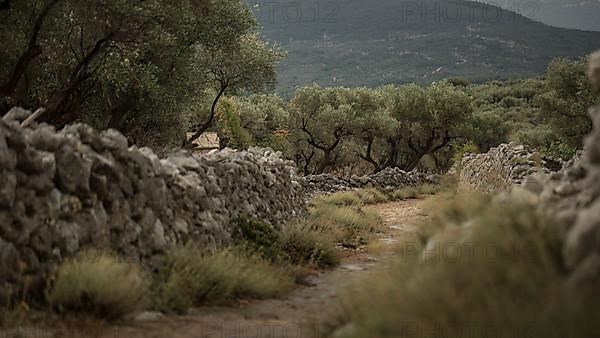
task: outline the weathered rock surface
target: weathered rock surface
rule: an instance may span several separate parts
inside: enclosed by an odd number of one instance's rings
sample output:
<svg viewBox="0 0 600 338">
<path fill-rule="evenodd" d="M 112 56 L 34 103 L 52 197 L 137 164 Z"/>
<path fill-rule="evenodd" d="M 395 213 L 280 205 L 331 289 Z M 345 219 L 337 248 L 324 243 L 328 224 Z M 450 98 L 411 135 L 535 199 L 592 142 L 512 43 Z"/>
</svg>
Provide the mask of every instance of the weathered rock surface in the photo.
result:
<svg viewBox="0 0 600 338">
<path fill-rule="evenodd" d="M 501 190 L 518 183 L 537 197 L 540 207 L 553 213 L 556 218 L 555 230 L 562 243 L 562 256 L 564 265 L 570 273 L 570 284 L 576 287 L 584 283 L 598 283 L 600 279 L 600 105 L 589 109 L 594 127 L 592 132 L 586 138 L 583 151 L 570 161 L 564 164 L 560 170 L 554 171 L 542 161 L 542 165 L 536 165 L 537 161 L 530 161 L 530 154 L 523 149 L 514 145 L 502 145 L 486 154 L 466 156 L 458 169 L 461 184 L 478 190 L 489 191 Z M 600 94 L 600 52 L 596 52 L 590 59 L 590 68 L 589 73 L 595 92 Z"/>
<path fill-rule="evenodd" d="M 538 152 L 530 151 L 523 146 L 513 143 L 508 144 L 502 144 L 486 153 L 480 154 L 466 154 L 460 163 L 455 164 L 450 172 L 458 176 L 459 187 L 463 188 L 486 192 L 493 192 L 506 190 L 517 184 L 531 184 L 527 178 L 534 174 L 548 174 L 561 168 L 562 163 L 558 161 L 543 156 Z"/>
<path fill-rule="evenodd" d="M 305 208 L 303 189 L 292 166 L 273 151 L 258 148 L 241 152 L 226 150 L 198 157 L 180 153 L 161 160 L 150 149 L 129 147 L 126 138 L 114 129 L 99 133 L 84 124 L 71 125 L 58 132 L 43 123 L 34 129 L 20 128 L 18 121 L 22 114 L 15 114 L 16 121 L 0 121 L 0 303 L 24 285 L 33 290 L 43 290 L 44 277 L 62 260 L 84 250 L 110 250 L 129 259 L 148 263 L 171 247 L 191 241 L 206 246 L 227 245 L 230 241 L 235 219 L 239 217 L 258 218 L 278 227 L 291 218 L 304 212 Z"/>
<path fill-rule="evenodd" d="M 429 183 L 434 184 L 439 183 L 439 176 L 415 171 L 406 172 L 398 168 L 387 168 L 377 173 L 363 176 L 340 177 L 329 174 L 303 176 L 302 181 L 305 189 L 309 195 L 314 196 L 324 193 L 332 193 L 340 191 L 368 188 L 375 188 L 386 191 L 394 190 L 406 186 L 416 186 L 422 184 Z"/>
</svg>

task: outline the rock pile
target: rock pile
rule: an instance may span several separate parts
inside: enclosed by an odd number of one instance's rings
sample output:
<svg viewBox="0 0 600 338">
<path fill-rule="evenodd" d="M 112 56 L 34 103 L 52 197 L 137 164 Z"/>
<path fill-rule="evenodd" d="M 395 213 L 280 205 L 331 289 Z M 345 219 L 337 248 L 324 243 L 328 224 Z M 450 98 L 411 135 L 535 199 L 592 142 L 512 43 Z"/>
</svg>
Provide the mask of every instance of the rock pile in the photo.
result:
<svg viewBox="0 0 600 338">
<path fill-rule="evenodd" d="M 387 191 L 396 189 L 407 186 L 416 186 L 421 184 L 430 183 L 434 184 L 439 182 L 439 175 L 431 175 L 415 171 L 406 172 L 398 168 L 387 168 L 377 173 L 363 176 L 339 177 L 329 174 L 311 175 L 303 177 L 302 180 L 305 190 L 312 196 L 324 193 L 332 193 L 342 191 L 366 188 L 376 188 Z"/>
<path fill-rule="evenodd" d="M 296 177 L 294 169 L 276 153 L 261 149 L 239 152 L 228 150 L 198 157 L 180 153 L 161 160 L 148 148 L 129 147 L 127 139 L 115 130 L 99 132 L 84 124 L 71 125 L 58 132 L 48 125 L 40 125 L 33 129 L 21 128 L 18 122 L 9 118 L 0 122 L 0 303 L 19 290 L 19 286 L 28 285 L 31 290 L 43 290 L 44 277 L 63 259 L 88 248 L 110 250 L 128 258 L 150 264 L 171 246 L 184 244 L 189 241 L 208 246 L 229 244 L 234 229 L 233 220 L 240 217 L 258 218 L 278 227 L 288 219 L 304 212 L 305 206 L 302 186 Z M 21 116 L 13 112 L 16 120 Z"/>
<path fill-rule="evenodd" d="M 537 173 L 542 173 L 546 174 L 560 169 L 562 165 L 561 161 L 557 161 L 541 155 L 539 152 L 530 151 L 523 146 L 513 143 L 508 144 L 502 144 L 486 153 L 480 154 L 466 154 L 460 163 L 455 164 L 451 171 L 457 175 L 460 188 L 471 189 L 486 192 L 494 192 L 508 189 L 514 185 L 523 183 L 528 176 Z"/>
</svg>

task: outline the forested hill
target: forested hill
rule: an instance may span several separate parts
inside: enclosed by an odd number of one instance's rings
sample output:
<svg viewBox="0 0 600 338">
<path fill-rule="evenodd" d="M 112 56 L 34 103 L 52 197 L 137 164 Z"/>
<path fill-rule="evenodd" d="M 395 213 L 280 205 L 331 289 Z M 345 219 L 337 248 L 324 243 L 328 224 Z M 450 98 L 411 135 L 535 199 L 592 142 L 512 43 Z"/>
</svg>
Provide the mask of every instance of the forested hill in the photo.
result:
<svg viewBox="0 0 600 338">
<path fill-rule="evenodd" d="M 538 0 L 534 1 L 528 0 L 477 0 L 481 2 L 494 4 L 510 10 L 521 10 L 529 17 L 552 26 L 593 31 L 600 31 L 600 1 L 596 0 Z"/>
<path fill-rule="evenodd" d="M 537 22 L 522 15 L 493 6 L 476 2 L 428 0 L 380 0 L 376 1 L 350 0 L 303 2 L 284 0 L 276 3 L 260 2 L 254 6 L 266 38 L 279 43 L 289 52 L 288 59 L 280 67 L 279 88 L 284 94 L 297 85 L 316 83 L 326 86 L 375 86 L 383 84 L 412 82 L 427 83 L 444 78 L 459 76 L 475 81 L 512 78 L 541 74 L 550 60 L 555 57 L 578 58 L 600 47 L 600 32 L 593 32 L 556 28 Z"/>
</svg>

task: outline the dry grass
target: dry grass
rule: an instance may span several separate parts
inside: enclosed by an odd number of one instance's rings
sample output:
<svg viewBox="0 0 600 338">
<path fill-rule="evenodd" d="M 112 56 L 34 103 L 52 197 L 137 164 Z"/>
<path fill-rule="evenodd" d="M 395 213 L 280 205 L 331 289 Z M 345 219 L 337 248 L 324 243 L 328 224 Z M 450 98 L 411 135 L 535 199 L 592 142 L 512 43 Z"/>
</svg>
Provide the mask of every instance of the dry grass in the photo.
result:
<svg viewBox="0 0 600 338">
<path fill-rule="evenodd" d="M 339 255 L 335 247 L 336 243 L 330 234 L 311 229 L 311 225 L 306 222 L 301 222 L 288 225 L 282 233 L 280 238 L 281 248 L 286 254 L 292 264 L 321 268 L 333 267 L 339 264 Z"/>
<path fill-rule="evenodd" d="M 390 199 L 394 201 L 402 200 L 413 199 L 418 197 L 418 190 L 414 187 L 405 187 L 395 191 L 390 194 Z"/>
<path fill-rule="evenodd" d="M 376 204 L 389 202 L 390 198 L 382 192 L 374 188 L 365 189 L 357 190 L 353 192 L 360 200 L 363 204 L 367 205 L 372 204 Z"/>
<path fill-rule="evenodd" d="M 552 218 L 524 200 L 516 199 L 485 201 L 478 195 L 466 195 L 439 201 L 433 208 L 437 210 L 432 227 L 439 230 L 429 240 L 441 249 L 428 251 L 427 260 L 420 251 L 410 255 L 405 251 L 387 268 L 378 272 L 349 291 L 342 301 L 341 323 L 353 323 L 340 337 L 388 337 L 425 336 L 428 330 L 439 328 L 439 336 L 449 335 L 444 329 L 459 329 L 465 335 L 468 331 L 471 337 L 488 336 L 490 327 L 508 337 L 597 337 L 600 330 L 595 323 L 600 314 L 597 292 L 588 294 L 596 296 L 575 298 L 565 292 L 565 278 L 562 272 L 556 240 L 547 230 L 554 222 Z M 444 251 L 447 245 L 458 246 L 463 254 L 458 256 L 456 251 Z M 586 295 L 582 289 L 577 294 Z M 492 255 L 488 248 L 494 248 Z"/>
<path fill-rule="evenodd" d="M 338 207 L 327 205 L 322 205 L 312 209 L 308 220 L 311 229 L 319 232 L 331 234 L 335 241 L 347 247 L 355 248 L 361 245 L 367 244 L 374 235 L 382 231 L 383 227 L 383 221 L 379 214 L 373 209 L 366 207 Z"/>
<path fill-rule="evenodd" d="M 311 205 L 317 207 L 324 204 L 326 205 L 341 206 L 357 206 L 362 204 L 360 199 L 354 192 L 348 191 L 346 192 L 340 192 L 328 195 L 322 196 L 316 198 L 311 201 Z"/>
<path fill-rule="evenodd" d="M 232 248 L 211 253 L 194 247 L 188 246 L 173 251 L 167 256 L 160 274 L 160 279 L 154 289 L 154 308 L 161 311 L 181 313 L 191 306 L 248 298 L 262 299 L 278 296 L 290 290 L 294 284 L 292 274 L 283 267 L 275 265 L 259 256 L 249 253 L 245 250 Z"/>
<path fill-rule="evenodd" d="M 396 190 L 389 194 L 389 198 L 394 201 L 412 199 L 423 197 L 427 197 L 436 194 L 440 191 L 440 187 L 435 185 L 429 184 L 423 184 L 423 185 L 412 187 L 414 186 L 409 186 Z"/>
<path fill-rule="evenodd" d="M 58 269 L 55 280 L 47 292 L 47 300 L 54 309 L 61 313 L 71 313 L 89 315 L 109 319 L 117 319 L 127 314 L 134 312 L 143 308 L 148 288 L 148 283 L 146 277 L 137 265 L 129 263 L 120 262 L 117 258 L 106 255 L 91 260 L 87 258 L 81 257 L 64 262 Z"/>
</svg>

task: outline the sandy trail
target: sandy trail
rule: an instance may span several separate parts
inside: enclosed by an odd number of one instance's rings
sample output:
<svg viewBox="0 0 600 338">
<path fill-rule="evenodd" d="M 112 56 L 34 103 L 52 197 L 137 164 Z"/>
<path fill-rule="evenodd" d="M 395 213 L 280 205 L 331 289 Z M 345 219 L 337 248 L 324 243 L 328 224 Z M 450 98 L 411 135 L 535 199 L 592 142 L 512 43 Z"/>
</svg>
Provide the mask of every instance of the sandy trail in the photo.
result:
<svg viewBox="0 0 600 338">
<path fill-rule="evenodd" d="M 78 323 L 78 329 L 66 326 L 52 332 L 39 332 L 31 337 L 104 337 L 108 338 L 135 337 L 153 337 L 250 338 L 278 338 L 289 337 L 318 338 L 325 337 L 328 313 L 338 296 L 338 292 L 354 281 L 373 270 L 376 265 L 389 254 L 398 237 L 414 231 L 420 219 L 424 217 L 420 206 L 423 200 L 410 200 L 373 206 L 384 218 L 387 231 L 380 239 L 376 253 L 357 253 L 343 259 L 341 265 L 335 269 L 319 272 L 307 278 L 307 286 L 300 287 L 281 299 L 249 301 L 232 303 L 227 306 L 210 306 L 192 309 L 188 314 L 181 316 L 167 316 L 109 326 Z"/>
</svg>

